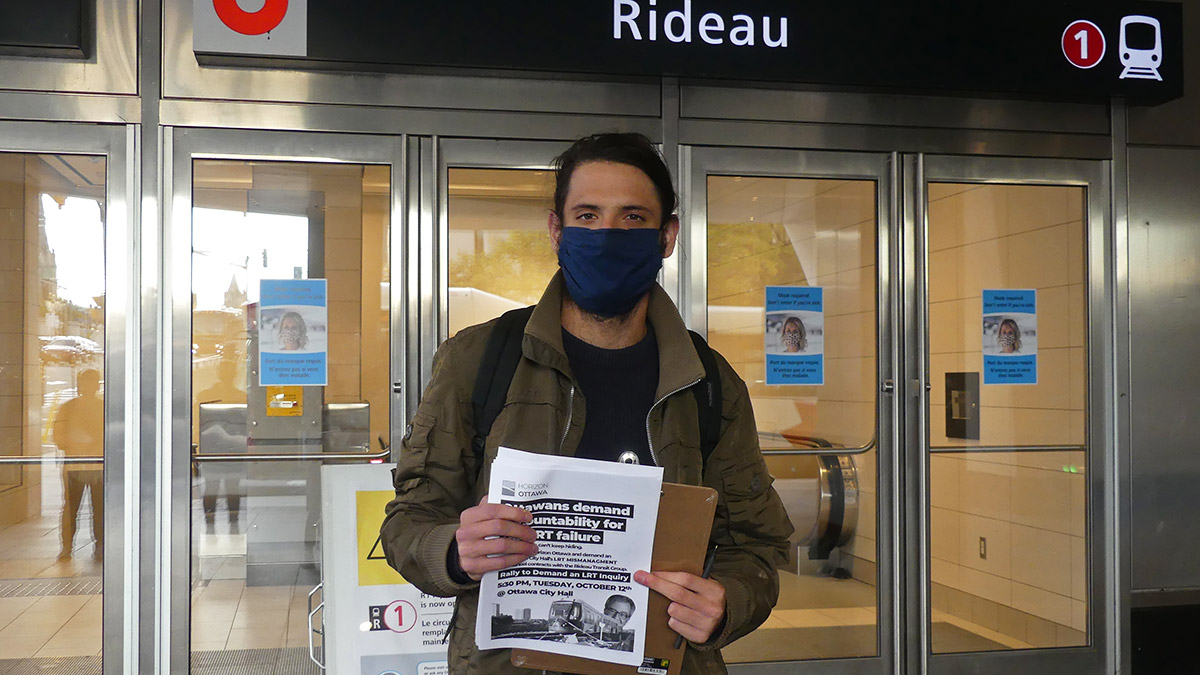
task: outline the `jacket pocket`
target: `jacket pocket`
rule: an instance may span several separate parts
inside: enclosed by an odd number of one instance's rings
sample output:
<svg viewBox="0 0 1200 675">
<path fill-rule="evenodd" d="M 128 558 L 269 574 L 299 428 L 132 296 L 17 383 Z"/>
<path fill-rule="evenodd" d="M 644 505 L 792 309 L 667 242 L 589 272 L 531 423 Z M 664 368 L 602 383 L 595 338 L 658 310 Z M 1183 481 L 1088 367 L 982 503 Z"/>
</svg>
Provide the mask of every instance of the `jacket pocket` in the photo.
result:
<svg viewBox="0 0 1200 675">
<path fill-rule="evenodd" d="M 725 526 L 729 539 L 736 545 L 743 545 L 754 542 L 769 531 L 772 512 L 769 486 L 771 481 L 763 461 L 751 461 L 724 468 L 720 475 L 725 514 L 728 520 Z"/>
<path fill-rule="evenodd" d="M 430 436 L 437 419 L 428 413 L 417 411 L 406 429 L 402 445 L 402 452 L 396 468 L 393 472 L 395 489 L 399 495 L 419 487 L 427 475 L 427 466 L 430 450 Z"/>
</svg>

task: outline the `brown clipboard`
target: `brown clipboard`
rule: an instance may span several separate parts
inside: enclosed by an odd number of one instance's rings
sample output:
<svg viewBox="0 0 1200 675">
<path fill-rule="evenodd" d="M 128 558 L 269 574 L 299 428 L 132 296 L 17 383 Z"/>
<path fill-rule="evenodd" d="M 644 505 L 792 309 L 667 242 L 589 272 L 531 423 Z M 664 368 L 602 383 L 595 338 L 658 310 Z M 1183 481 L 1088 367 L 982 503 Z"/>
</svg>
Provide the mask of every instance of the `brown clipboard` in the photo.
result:
<svg viewBox="0 0 1200 675">
<path fill-rule="evenodd" d="M 685 571 L 699 576 L 702 571 L 717 501 L 717 491 L 707 487 L 663 483 L 653 546 L 651 568 L 655 571 Z M 686 643 L 675 649 L 677 634 L 669 628 L 667 610 L 670 601 L 659 593 L 651 592 L 649 596 L 645 653 L 646 659 L 667 659 L 667 675 L 676 675 L 680 673 Z M 512 649 L 511 664 L 519 667 L 591 675 L 637 675 L 640 667 L 609 663 L 584 658 L 524 649 Z"/>
</svg>

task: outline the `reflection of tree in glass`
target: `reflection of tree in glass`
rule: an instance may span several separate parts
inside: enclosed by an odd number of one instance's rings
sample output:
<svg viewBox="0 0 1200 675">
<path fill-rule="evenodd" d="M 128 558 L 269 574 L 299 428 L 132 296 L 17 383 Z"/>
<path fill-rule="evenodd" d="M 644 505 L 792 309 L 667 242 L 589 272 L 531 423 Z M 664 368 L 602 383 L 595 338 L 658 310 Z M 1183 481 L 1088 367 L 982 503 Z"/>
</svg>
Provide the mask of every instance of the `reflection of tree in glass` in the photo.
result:
<svg viewBox="0 0 1200 675">
<path fill-rule="evenodd" d="M 761 306 L 763 287 L 767 285 L 800 285 L 807 281 L 791 242 L 783 226 L 778 224 L 739 223 L 735 224 L 710 224 L 708 236 L 708 298 L 711 305 Z"/>
<path fill-rule="evenodd" d="M 510 231 L 507 236 L 490 246 L 491 250 L 485 253 L 463 252 L 453 258 L 450 267 L 450 286 L 457 287 L 475 288 L 523 303 L 532 304 L 540 298 L 549 280 L 558 269 L 558 264 L 544 229 Z"/>
</svg>

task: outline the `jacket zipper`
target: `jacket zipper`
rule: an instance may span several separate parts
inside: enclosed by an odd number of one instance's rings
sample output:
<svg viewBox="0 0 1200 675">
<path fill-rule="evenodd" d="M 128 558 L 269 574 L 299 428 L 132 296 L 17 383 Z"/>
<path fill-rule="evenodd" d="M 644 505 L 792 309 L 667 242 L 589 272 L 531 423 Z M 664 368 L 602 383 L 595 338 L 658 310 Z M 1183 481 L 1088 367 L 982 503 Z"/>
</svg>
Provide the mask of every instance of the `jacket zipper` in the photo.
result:
<svg viewBox="0 0 1200 675">
<path fill-rule="evenodd" d="M 704 378 L 699 378 L 688 384 L 680 387 L 662 397 L 652 405 L 647 414 L 645 427 L 650 455 L 655 466 L 659 465 L 656 453 L 651 436 L 650 422 L 650 418 L 655 408 L 669 397 L 699 383 Z"/>
<path fill-rule="evenodd" d="M 573 413 L 573 408 L 576 385 L 572 382 L 569 395 L 568 416 L 567 420 L 560 442 L 559 454 L 562 455 L 566 439 L 572 425 Z"/>
</svg>

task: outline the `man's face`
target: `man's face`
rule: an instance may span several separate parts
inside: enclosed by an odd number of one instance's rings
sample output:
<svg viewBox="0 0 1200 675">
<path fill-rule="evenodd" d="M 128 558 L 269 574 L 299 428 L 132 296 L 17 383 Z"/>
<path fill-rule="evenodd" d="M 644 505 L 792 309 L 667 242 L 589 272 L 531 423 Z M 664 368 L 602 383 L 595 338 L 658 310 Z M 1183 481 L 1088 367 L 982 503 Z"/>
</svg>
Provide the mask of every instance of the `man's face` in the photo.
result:
<svg viewBox="0 0 1200 675">
<path fill-rule="evenodd" d="M 611 602 L 605 609 L 605 614 L 618 620 L 623 627 L 626 624 L 633 612 L 632 606 L 628 602 L 618 599 Z"/>
<path fill-rule="evenodd" d="M 629 229 L 663 229 L 663 257 L 669 257 L 673 251 L 678 229 L 678 220 L 673 217 L 663 224 L 662 207 L 654 184 L 645 173 L 631 165 L 608 162 L 588 162 L 578 166 L 572 175 L 564 204 L 561 223 L 558 214 L 551 212 L 548 225 L 553 247 L 557 253 L 561 237 L 561 227 L 583 227 L 591 229 L 614 228 Z"/>
</svg>

